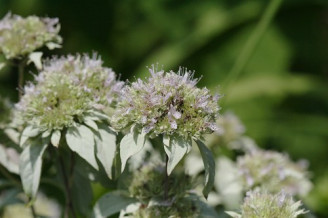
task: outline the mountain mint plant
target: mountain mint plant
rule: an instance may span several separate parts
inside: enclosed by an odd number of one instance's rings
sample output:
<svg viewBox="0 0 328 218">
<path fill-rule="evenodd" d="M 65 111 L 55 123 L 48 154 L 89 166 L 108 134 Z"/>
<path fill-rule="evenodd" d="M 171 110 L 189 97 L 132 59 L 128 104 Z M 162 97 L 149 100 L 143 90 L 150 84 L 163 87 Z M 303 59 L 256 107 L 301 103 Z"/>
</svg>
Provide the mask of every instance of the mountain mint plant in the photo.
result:
<svg viewBox="0 0 328 218">
<path fill-rule="evenodd" d="M 35 152 L 40 159 L 45 149 L 50 143 L 56 147 L 62 146 L 64 137 L 68 146 L 71 150 L 77 153 L 91 165 L 98 170 L 98 164 L 95 156 L 95 152 L 98 159 L 103 165 L 109 177 L 112 178 L 112 165 L 116 150 L 116 133 L 109 127 L 108 116 L 110 114 L 123 83 L 116 80 L 116 75 L 111 69 L 103 67 L 101 59 L 94 55 L 93 57 L 77 55 L 73 56 L 70 55 L 66 57 L 56 58 L 45 61 L 43 70 L 35 78 L 35 82 L 28 83 L 24 88 L 24 95 L 16 106 L 17 114 L 24 122 L 26 126 L 21 136 L 20 145 L 24 148 L 21 158 L 21 173 L 32 171 L 25 163 L 31 161 L 30 152 Z M 22 176 L 24 187 L 27 192 L 34 195 L 36 194 L 36 184 L 29 182 Z M 35 178 L 40 175 L 34 174 Z M 33 187 L 33 191 L 29 190 Z"/>
<path fill-rule="evenodd" d="M 291 162 L 288 157 L 277 152 L 265 151 L 258 148 L 253 141 L 244 136 L 245 129 L 238 117 L 230 113 L 225 114 L 219 119 L 219 95 L 212 95 L 208 89 L 197 87 L 198 79 L 193 79 L 194 73 L 184 68 L 167 72 L 153 65 L 149 69 L 151 75 L 143 80 L 138 78 L 133 82 L 125 83 L 119 80 L 113 70 L 104 66 L 100 57 L 95 53 L 91 55 L 71 55 L 42 59 L 42 53 L 36 51 L 45 46 L 51 49 L 61 47 L 62 39 L 59 35 L 60 26 L 57 18 L 40 18 L 36 16 L 23 17 L 9 13 L 0 22 L 0 59 L 14 64 L 18 69 L 18 79 L 19 101 L 14 105 L 0 96 L 0 218 L 14 209 L 6 204 L 16 204 L 17 208 L 25 207 L 24 212 L 29 217 L 36 218 L 47 214 L 35 209 L 39 203 L 34 204 L 40 194 L 39 189 L 46 194 L 50 193 L 57 198 L 58 208 L 48 216 L 57 217 L 74 218 L 83 217 L 104 218 L 114 215 L 124 218 L 147 218 L 158 217 L 181 218 L 218 217 L 216 211 L 205 203 L 203 197 L 198 196 L 198 179 L 204 177 L 205 183 L 202 194 L 207 198 L 212 189 L 215 180 L 219 204 L 223 207 L 215 209 L 228 208 L 224 202 L 234 199 L 228 197 L 228 190 L 224 195 L 221 189 L 233 189 L 233 193 L 241 200 L 245 192 L 249 190 L 241 209 L 241 214 L 226 212 L 236 218 L 293 218 L 305 213 L 300 202 L 294 202 L 291 196 L 305 196 L 311 187 L 305 167 Z M 32 81 L 27 81 L 24 86 L 24 69 L 32 61 L 38 70 Z M 192 149 L 192 143 L 198 146 L 185 162 L 190 166 L 180 168 L 176 167 Z M 223 149 L 216 149 L 218 145 L 226 145 L 229 154 L 237 159 L 237 163 L 223 156 Z M 102 184 L 101 194 L 107 188 L 111 191 L 99 197 L 99 192 L 94 196 L 95 191 Z M 210 148 L 216 156 L 218 165 L 218 175 L 215 179 L 215 163 Z M 194 176 L 186 175 L 183 169 L 193 169 Z M 208 138 L 212 146 L 205 145 L 204 140 Z M 165 155 L 166 160 L 164 165 L 160 159 Z M 246 152 L 244 156 L 240 157 L 238 151 Z M 125 167 L 129 159 L 131 167 Z M 5 64 L 0 62 L 0 70 Z"/>
<path fill-rule="evenodd" d="M 6 59 L 21 58 L 28 55 L 34 51 L 46 45 L 50 49 L 52 49 L 60 46 L 62 39 L 58 34 L 60 29 L 57 18 L 40 18 L 36 16 L 31 16 L 24 18 L 18 15 L 13 15 L 9 12 L 0 22 L 0 54 L 2 53 Z"/>
<path fill-rule="evenodd" d="M 304 209 L 300 209 L 301 203 L 300 201 L 296 202 L 289 196 L 282 192 L 275 194 L 262 193 L 257 191 L 249 191 L 246 196 L 243 204 L 241 208 L 241 214 L 233 212 L 227 212 L 231 217 L 236 218 L 260 218 L 258 217 L 265 218 L 295 218 L 302 214 L 308 213 Z"/>
<path fill-rule="evenodd" d="M 212 96 L 207 88 L 196 88 L 197 80 L 193 78 L 193 73 L 183 68 L 176 73 L 172 71 L 166 72 L 159 70 L 153 65 L 149 70 L 151 75 L 146 81 L 138 80 L 124 87 L 114 115 L 111 120 L 113 127 L 119 130 L 129 129 L 131 132 L 124 136 L 120 144 L 120 152 L 122 164 L 122 170 L 124 170 L 127 159 L 142 149 L 144 145 L 146 135 L 152 138 L 162 136 L 163 138 L 164 149 L 168 157 L 167 173 L 170 174 L 174 168 L 186 154 L 190 151 L 192 144 L 192 139 L 196 141 L 201 152 L 206 170 L 206 185 L 204 191 L 206 197 L 211 188 L 214 180 L 214 162 L 211 153 L 201 140 L 203 135 L 211 133 L 218 130 L 216 123 L 219 110 L 218 102 L 219 96 Z"/>
</svg>

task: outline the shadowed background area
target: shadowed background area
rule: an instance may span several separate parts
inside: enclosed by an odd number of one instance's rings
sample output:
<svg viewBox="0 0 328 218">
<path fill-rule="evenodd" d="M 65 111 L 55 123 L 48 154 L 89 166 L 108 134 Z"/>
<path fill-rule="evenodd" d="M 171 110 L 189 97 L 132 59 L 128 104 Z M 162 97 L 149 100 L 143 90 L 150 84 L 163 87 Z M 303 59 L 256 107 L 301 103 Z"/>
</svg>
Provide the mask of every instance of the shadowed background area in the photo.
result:
<svg viewBox="0 0 328 218">
<path fill-rule="evenodd" d="M 45 50 L 45 57 L 54 53 L 58 55 L 98 51 L 107 66 L 112 67 L 115 72 L 121 75 L 122 80 L 148 76 L 147 66 L 157 62 L 167 70 L 177 70 L 180 65 L 195 70 L 195 77 L 202 77 L 199 85 L 207 87 L 224 95 L 222 102 L 222 111 L 232 111 L 240 118 L 247 128 L 247 135 L 253 138 L 261 147 L 288 152 L 292 160 L 307 159 L 310 164 L 310 169 L 313 173 L 314 189 L 305 201 L 310 209 L 319 216 L 328 217 L 328 87 L 328 0 L 284 0 L 271 23 L 264 33 L 246 65 L 237 76 L 229 80 L 234 65 L 266 8 L 269 1 L 258 0 L 244 1 L 240 0 L 200 1 L 193 0 L 169 1 L 111 1 L 59 0 L 53 1 L 31 0 L 0 0 L 0 15 L 1 19 L 8 11 L 24 16 L 32 15 L 58 17 L 61 24 L 61 35 L 64 39 L 63 48 L 50 52 Z M 17 102 L 17 68 L 7 66 L 0 74 L 0 95 Z"/>
</svg>

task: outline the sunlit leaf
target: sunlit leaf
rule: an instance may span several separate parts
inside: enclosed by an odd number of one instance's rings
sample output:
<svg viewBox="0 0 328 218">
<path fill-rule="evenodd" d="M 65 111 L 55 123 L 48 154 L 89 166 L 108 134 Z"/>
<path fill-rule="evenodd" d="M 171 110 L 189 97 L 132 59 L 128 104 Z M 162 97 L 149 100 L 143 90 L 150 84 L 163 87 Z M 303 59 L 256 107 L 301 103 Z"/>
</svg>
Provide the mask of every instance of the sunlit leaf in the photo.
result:
<svg viewBox="0 0 328 218">
<path fill-rule="evenodd" d="M 121 167 L 121 172 L 123 172 L 128 159 L 133 155 L 139 152 L 144 146 L 146 140 L 144 132 L 139 134 L 137 131 L 132 130 L 132 131 L 123 137 L 120 143 L 120 147 Z"/>
<path fill-rule="evenodd" d="M 171 138 L 168 146 L 164 144 L 164 148 L 166 153 L 168 157 L 168 161 L 167 170 L 168 175 L 170 175 L 173 170 L 176 166 L 182 159 L 192 145 L 192 143 L 191 139 L 183 139 L 185 138 L 178 136 L 176 136 Z"/>
<path fill-rule="evenodd" d="M 83 125 L 79 125 L 76 127 L 72 127 L 68 128 L 66 135 L 66 139 L 67 143 L 71 150 L 75 152 L 88 162 L 88 163 L 96 169 L 98 169 L 98 165 L 96 161 L 95 154 L 95 144 L 94 133 L 87 127 Z"/>
<path fill-rule="evenodd" d="M 39 185 L 42 166 L 42 156 L 48 145 L 48 142 L 46 142 L 40 143 L 41 140 L 30 140 L 26 147 L 24 149 L 20 156 L 20 161 L 19 165 L 20 175 L 25 193 L 29 196 L 34 198 L 36 196 Z"/>
<path fill-rule="evenodd" d="M 57 147 L 59 146 L 60 138 L 61 138 L 61 134 L 60 130 L 56 130 L 52 133 L 51 138 L 51 142 L 53 146 Z"/>
<path fill-rule="evenodd" d="M 112 171 L 113 163 L 115 158 L 116 150 L 116 133 L 109 129 L 107 125 L 101 124 L 99 127 L 99 132 L 100 138 L 96 136 L 96 145 L 97 149 L 96 153 L 97 157 L 102 164 L 109 178 L 112 179 Z"/>
</svg>

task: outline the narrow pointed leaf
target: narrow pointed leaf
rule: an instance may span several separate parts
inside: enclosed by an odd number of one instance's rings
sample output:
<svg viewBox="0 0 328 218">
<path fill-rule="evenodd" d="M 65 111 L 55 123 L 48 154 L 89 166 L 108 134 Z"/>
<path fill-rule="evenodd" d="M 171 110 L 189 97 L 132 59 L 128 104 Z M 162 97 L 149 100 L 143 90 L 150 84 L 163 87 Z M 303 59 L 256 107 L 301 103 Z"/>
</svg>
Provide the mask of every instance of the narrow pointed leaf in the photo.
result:
<svg viewBox="0 0 328 218">
<path fill-rule="evenodd" d="M 182 159 L 189 149 L 189 148 L 191 145 L 191 140 L 187 140 L 182 137 L 181 137 L 175 136 L 177 137 L 173 137 L 170 139 L 169 146 L 165 145 L 168 142 L 164 142 L 164 149 L 168 157 L 168 161 L 167 174 L 170 175 L 173 170 L 176 166 Z"/>
<path fill-rule="evenodd" d="M 141 151 L 144 146 L 145 142 L 145 134 L 142 133 L 140 134 L 135 131 L 132 131 L 123 137 L 120 143 L 120 147 L 121 167 L 121 172 L 123 172 L 128 159 L 133 155 Z"/>
<path fill-rule="evenodd" d="M 99 126 L 99 131 L 100 139 L 98 136 L 96 139 L 96 143 L 97 151 L 96 153 L 97 157 L 102 164 L 109 178 L 112 179 L 112 174 L 113 174 L 112 170 L 113 164 L 115 158 L 116 150 L 116 134 L 107 127 L 107 126 L 103 124 Z"/>
<path fill-rule="evenodd" d="M 83 125 L 80 125 L 76 127 L 72 127 L 68 128 L 66 135 L 66 140 L 68 145 L 71 150 L 75 152 L 84 159 L 92 166 L 96 169 L 98 170 L 98 165 L 96 161 L 95 154 L 95 146 L 94 133 L 87 127 Z"/>
<path fill-rule="evenodd" d="M 34 198 L 36 196 L 39 185 L 42 166 L 42 157 L 44 152 L 48 145 L 48 143 L 43 143 L 39 142 L 42 140 L 34 140 L 25 147 L 20 156 L 20 161 L 19 166 L 20 174 L 24 190 L 27 195 Z"/>
<path fill-rule="evenodd" d="M 129 205 L 133 203 L 137 202 L 136 199 L 131 198 L 121 192 L 117 191 L 113 191 L 113 192 L 108 193 L 101 197 L 97 202 L 94 207 L 93 212 L 93 218 L 106 218 L 110 216 L 119 212 L 124 209 Z"/>
<path fill-rule="evenodd" d="M 42 69 L 42 63 L 41 58 L 43 54 L 42 52 L 32 52 L 34 53 L 30 53 L 28 57 L 29 61 L 28 59 L 28 63 L 33 62 L 34 64 L 39 70 Z"/>
<path fill-rule="evenodd" d="M 37 136 L 40 132 L 38 131 L 40 130 L 31 126 L 27 126 L 23 131 L 21 135 L 20 142 L 20 146 L 23 147 L 25 143 L 28 139 L 28 138 L 32 138 Z"/>
<path fill-rule="evenodd" d="M 196 142 L 197 144 L 203 160 L 205 171 L 205 183 L 203 191 L 203 195 L 204 195 L 206 199 L 209 193 L 212 189 L 214 183 L 215 173 L 215 162 L 213 156 L 211 152 L 202 141 L 198 140 L 196 140 Z"/>
<path fill-rule="evenodd" d="M 98 131 L 98 127 L 95 121 L 89 117 L 87 117 L 84 119 L 84 123 L 89 127 L 96 131 Z"/>
<path fill-rule="evenodd" d="M 59 145 L 60 140 L 61 136 L 61 132 L 58 130 L 57 130 L 53 132 L 51 136 L 51 142 L 53 146 L 58 147 Z"/>
</svg>

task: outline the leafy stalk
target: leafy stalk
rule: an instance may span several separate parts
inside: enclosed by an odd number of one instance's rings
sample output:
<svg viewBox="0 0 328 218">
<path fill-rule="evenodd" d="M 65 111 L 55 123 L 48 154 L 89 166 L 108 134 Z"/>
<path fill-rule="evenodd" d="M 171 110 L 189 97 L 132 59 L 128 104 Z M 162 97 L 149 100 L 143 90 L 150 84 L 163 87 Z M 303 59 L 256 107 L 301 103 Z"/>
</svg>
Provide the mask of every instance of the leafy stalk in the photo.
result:
<svg viewBox="0 0 328 218">
<path fill-rule="evenodd" d="M 165 157 L 166 155 L 165 160 L 166 158 L 165 163 L 165 168 L 164 175 L 165 173 L 164 180 L 164 199 L 165 201 L 168 197 L 169 185 L 169 176 L 167 171 L 168 167 L 168 163 L 169 159 L 168 155 L 166 153 Z"/>
<path fill-rule="evenodd" d="M 278 10 L 282 2 L 282 0 L 271 0 L 265 11 L 249 39 L 248 40 L 241 51 L 231 70 L 228 75 L 224 84 L 226 89 L 231 85 L 242 72 L 250 59 L 252 56 L 257 46 L 261 40 L 264 34 L 271 22 Z"/>
<path fill-rule="evenodd" d="M 71 160 L 69 174 L 68 176 L 66 173 L 64 162 L 62 155 L 58 152 L 58 156 L 60 167 L 61 172 L 63 177 L 65 190 L 66 196 L 65 216 L 67 218 L 68 218 L 70 213 L 73 218 L 74 218 L 78 217 L 76 216 L 73 204 L 72 197 L 71 188 L 73 179 L 74 161 L 74 156 L 73 152 L 69 152 L 71 153 L 70 160 Z"/>
<path fill-rule="evenodd" d="M 19 95 L 19 99 L 21 98 L 23 94 L 24 78 L 24 74 L 26 63 L 27 63 L 26 58 L 24 58 L 19 62 L 18 67 L 18 85 Z"/>
</svg>

